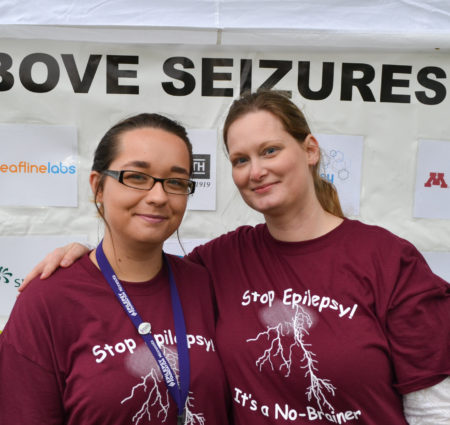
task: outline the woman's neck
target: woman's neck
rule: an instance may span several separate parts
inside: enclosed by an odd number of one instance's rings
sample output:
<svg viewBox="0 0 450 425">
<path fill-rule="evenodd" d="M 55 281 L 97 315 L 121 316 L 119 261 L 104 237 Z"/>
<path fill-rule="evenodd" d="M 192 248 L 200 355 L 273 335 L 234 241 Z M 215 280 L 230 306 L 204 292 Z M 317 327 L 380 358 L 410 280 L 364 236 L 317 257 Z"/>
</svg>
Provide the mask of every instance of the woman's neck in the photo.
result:
<svg viewBox="0 0 450 425">
<path fill-rule="evenodd" d="M 115 273 L 120 280 L 131 282 L 142 282 L 147 281 L 156 276 L 161 269 L 163 260 L 162 257 L 162 244 L 156 246 L 154 245 L 135 243 L 125 245 L 114 239 L 114 244 L 111 238 L 106 233 L 102 245 L 104 253 Z M 95 250 L 90 253 L 90 260 L 98 267 Z"/>
<path fill-rule="evenodd" d="M 266 215 L 265 217 L 267 226 L 270 234 L 277 240 L 288 242 L 299 242 L 314 239 L 324 235 L 332 230 L 341 224 L 343 219 L 325 211 L 318 202 L 312 205 L 308 208 L 304 208 L 300 210 L 292 210 L 276 215 Z"/>
</svg>

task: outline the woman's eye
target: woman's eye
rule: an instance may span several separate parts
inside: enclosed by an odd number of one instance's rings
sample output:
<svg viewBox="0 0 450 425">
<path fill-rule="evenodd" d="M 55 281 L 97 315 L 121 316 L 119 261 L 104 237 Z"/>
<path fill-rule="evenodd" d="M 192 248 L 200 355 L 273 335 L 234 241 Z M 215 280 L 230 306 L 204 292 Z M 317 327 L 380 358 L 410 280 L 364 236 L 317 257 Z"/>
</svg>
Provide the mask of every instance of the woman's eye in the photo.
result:
<svg viewBox="0 0 450 425">
<path fill-rule="evenodd" d="M 169 186 L 176 187 L 185 187 L 187 186 L 187 182 L 183 180 L 179 179 L 167 179 L 166 181 Z"/>
<path fill-rule="evenodd" d="M 237 157 L 239 158 L 234 158 L 232 161 L 232 165 L 235 166 L 241 165 L 245 163 L 247 160 L 246 158 L 242 157 Z"/>
<path fill-rule="evenodd" d="M 274 147 L 269 147 L 267 148 L 263 151 L 264 156 L 265 155 L 269 155 L 273 154 L 279 150 L 278 148 Z"/>
<path fill-rule="evenodd" d="M 142 174 L 136 173 L 128 173 L 124 176 L 126 181 L 128 181 L 136 183 L 143 183 L 147 181 L 148 181 L 148 177 Z"/>
</svg>

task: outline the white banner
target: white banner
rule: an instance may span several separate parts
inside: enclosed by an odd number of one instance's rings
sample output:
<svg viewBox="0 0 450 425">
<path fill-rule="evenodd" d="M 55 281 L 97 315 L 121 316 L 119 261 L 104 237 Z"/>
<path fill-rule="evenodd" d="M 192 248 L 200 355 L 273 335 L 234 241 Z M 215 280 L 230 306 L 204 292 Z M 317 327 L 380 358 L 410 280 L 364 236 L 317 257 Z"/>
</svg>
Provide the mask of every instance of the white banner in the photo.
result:
<svg viewBox="0 0 450 425">
<path fill-rule="evenodd" d="M 73 186 L 58 186 L 31 202 L 34 193 L 20 194 L 26 186 L 11 188 L 3 182 L 7 173 L 0 171 L 0 188 L 11 191 L 0 193 L 0 232 L 1 236 L 60 235 L 86 234 L 90 243 L 96 244 L 102 232 L 93 204 L 88 181 L 94 150 L 106 130 L 125 117 L 144 112 L 157 112 L 178 120 L 191 130 L 198 173 L 206 173 L 207 155 L 210 161 L 210 177 L 197 175 L 198 192 L 190 201 L 190 208 L 180 230 L 183 237 L 199 240 L 210 239 L 241 225 L 261 222 L 261 215 L 249 209 L 241 199 L 231 179 L 230 167 L 220 135 L 224 118 L 232 100 L 246 90 L 256 90 L 261 87 L 285 91 L 304 112 L 313 132 L 323 144 L 325 173 L 336 185 L 347 214 L 370 224 L 378 224 L 411 241 L 422 251 L 447 251 L 450 244 L 450 218 L 445 213 L 449 190 L 433 184 L 431 188 L 423 187 L 432 172 L 437 174 L 431 181 L 441 181 L 440 172 L 447 184 L 450 124 L 448 117 L 450 106 L 450 57 L 436 52 L 422 53 L 304 50 L 298 46 L 257 49 L 239 46 L 165 45 L 48 41 L 4 38 L 0 50 L 0 115 L 2 124 L 56 126 L 77 129 L 78 149 L 69 153 L 61 137 L 43 140 L 37 145 L 46 152 L 36 152 L 28 160 L 18 156 L 37 146 L 19 146 L 10 142 L 12 133 L 2 134 L 0 164 L 10 164 L 25 161 L 54 161 L 59 167 L 69 155 L 77 155 L 78 203 L 74 205 Z M 426 192 L 415 194 L 416 180 L 418 188 L 441 194 L 442 200 L 433 209 L 439 215 L 418 215 L 414 205 L 426 205 Z M 423 164 L 418 152 L 418 140 L 440 141 L 435 158 L 443 163 Z M 44 254 L 41 246 L 29 262 L 30 266 Z M 202 146 L 197 149 L 197 134 L 201 134 Z M 328 147 L 326 137 L 332 138 Z"/>
<path fill-rule="evenodd" d="M 169 238 L 164 244 L 164 252 L 182 257 L 190 253 L 194 248 L 207 242 L 208 242 L 208 239 L 185 239 L 179 240 L 175 238 Z"/>
</svg>

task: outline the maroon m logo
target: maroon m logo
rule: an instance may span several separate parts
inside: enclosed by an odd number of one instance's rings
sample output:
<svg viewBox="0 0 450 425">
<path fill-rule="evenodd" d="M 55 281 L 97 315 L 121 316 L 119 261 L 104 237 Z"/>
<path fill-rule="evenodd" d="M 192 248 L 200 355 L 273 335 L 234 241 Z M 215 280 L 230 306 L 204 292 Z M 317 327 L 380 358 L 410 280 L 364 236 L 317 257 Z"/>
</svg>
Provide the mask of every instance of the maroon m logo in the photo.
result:
<svg viewBox="0 0 450 425">
<path fill-rule="evenodd" d="M 430 176 L 426 183 L 423 185 L 426 187 L 436 186 L 440 186 L 442 188 L 447 188 L 448 186 L 444 179 L 444 173 L 442 173 L 430 172 Z"/>
</svg>

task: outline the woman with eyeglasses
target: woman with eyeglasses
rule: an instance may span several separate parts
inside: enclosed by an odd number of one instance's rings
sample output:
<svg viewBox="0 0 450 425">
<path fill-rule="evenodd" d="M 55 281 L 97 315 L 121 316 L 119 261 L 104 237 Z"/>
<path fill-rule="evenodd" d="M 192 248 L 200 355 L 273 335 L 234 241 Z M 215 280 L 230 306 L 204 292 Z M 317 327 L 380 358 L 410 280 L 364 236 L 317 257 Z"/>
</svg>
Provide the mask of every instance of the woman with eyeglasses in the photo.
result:
<svg viewBox="0 0 450 425">
<path fill-rule="evenodd" d="M 264 91 L 244 96 L 233 103 L 226 118 L 223 133 L 232 166 L 232 178 L 247 205 L 265 215 L 265 223 L 254 227 L 243 226 L 194 250 L 187 258 L 205 266 L 212 275 L 219 315 L 216 330 L 217 344 L 232 392 L 235 424 L 323 424 L 404 425 L 408 423 L 425 425 L 450 423 L 450 286 L 431 272 L 420 253 L 408 242 L 379 227 L 344 218 L 334 186 L 319 176 L 320 149 L 302 113 L 289 99 L 278 93 Z M 33 270 L 45 277 L 62 260 L 70 262 L 80 249 L 77 244 L 55 252 Z"/>
<path fill-rule="evenodd" d="M 18 299 L 0 340 L 0 423 L 5 425 L 98 424 L 227 424 L 229 392 L 215 342 L 215 316 L 212 290 L 208 273 L 203 267 L 174 256 L 163 254 L 163 242 L 176 231 L 183 217 L 188 197 L 196 188 L 190 178 L 192 171 L 192 148 L 184 127 L 158 114 L 141 114 L 122 121 L 108 131 L 97 146 L 90 176 L 90 183 L 97 209 L 105 224 L 104 238 L 99 246 L 66 269 L 61 269 L 42 284 L 33 280 L 25 294 Z"/>
</svg>

